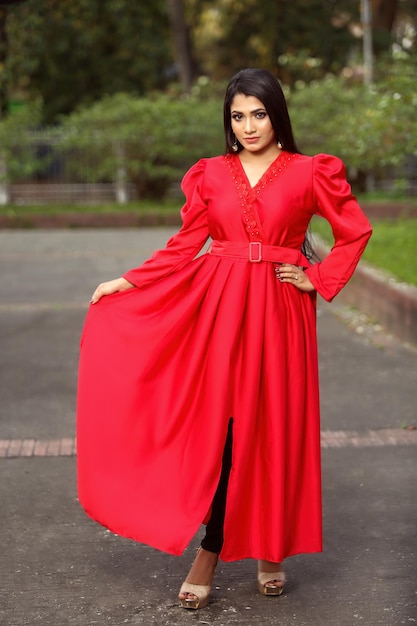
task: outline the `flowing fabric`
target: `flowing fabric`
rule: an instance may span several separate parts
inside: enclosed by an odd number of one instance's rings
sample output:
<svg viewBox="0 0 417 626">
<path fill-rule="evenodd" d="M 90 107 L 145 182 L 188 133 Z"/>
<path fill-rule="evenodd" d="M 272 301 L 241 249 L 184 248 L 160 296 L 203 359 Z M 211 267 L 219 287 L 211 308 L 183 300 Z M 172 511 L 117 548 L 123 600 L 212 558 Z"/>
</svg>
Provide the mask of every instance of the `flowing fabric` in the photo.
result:
<svg viewBox="0 0 417 626">
<path fill-rule="evenodd" d="M 371 228 L 350 190 L 341 160 L 328 155 L 307 156 L 282 152 L 254 187 L 250 185 L 237 154 L 201 160 L 189 170 L 182 181 L 186 202 L 182 210 L 183 227 L 166 245 L 141 266 L 126 273 L 125 278 L 137 287 L 109 296 L 89 308 L 82 336 L 79 373 L 77 430 L 79 498 L 88 515 L 116 533 L 173 554 L 181 554 L 210 512 L 210 507 L 220 475 L 222 455 L 229 421 L 233 416 L 233 454 L 226 506 L 222 560 L 230 561 L 250 557 L 279 562 L 291 554 L 321 551 L 321 493 L 319 399 L 315 308 L 315 293 L 302 292 L 291 284 L 282 283 L 275 277 L 274 264 L 302 259 L 301 266 L 309 265 L 300 251 L 312 214 L 324 216 L 331 224 L 336 243 L 327 258 L 305 270 L 319 293 L 330 301 L 350 278 L 370 235 Z M 221 254 L 234 243 L 243 251 L 251 241 L 279 248 L 273 259 L 253 263 L 243 255 Z M 210 236 L 217 243 L 213 251 L 197 256 Z"/>
</svg>

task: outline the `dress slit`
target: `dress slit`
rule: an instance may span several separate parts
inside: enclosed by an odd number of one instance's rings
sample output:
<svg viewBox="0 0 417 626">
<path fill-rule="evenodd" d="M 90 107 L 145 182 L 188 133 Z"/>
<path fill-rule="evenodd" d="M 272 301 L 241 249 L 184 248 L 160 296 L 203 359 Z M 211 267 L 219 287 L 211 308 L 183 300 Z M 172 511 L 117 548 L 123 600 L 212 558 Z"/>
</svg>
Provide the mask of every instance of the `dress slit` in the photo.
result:
<svg viewBox="0 0 417 626">
<path fill-rule="evenodd" d="M 226 505 L 228 484 L 232 465 L 233 437 L 233 420 L 232 417 L 229 421 L 228 429 L 223 452 L 221 473 L 211 507 L 210 516 L 207 522 L 205 535 L 201 543 L 201 547 L 205 550 L 219 554 L 223 545 L 224 537 L 224 521 Z"/>
</svg>

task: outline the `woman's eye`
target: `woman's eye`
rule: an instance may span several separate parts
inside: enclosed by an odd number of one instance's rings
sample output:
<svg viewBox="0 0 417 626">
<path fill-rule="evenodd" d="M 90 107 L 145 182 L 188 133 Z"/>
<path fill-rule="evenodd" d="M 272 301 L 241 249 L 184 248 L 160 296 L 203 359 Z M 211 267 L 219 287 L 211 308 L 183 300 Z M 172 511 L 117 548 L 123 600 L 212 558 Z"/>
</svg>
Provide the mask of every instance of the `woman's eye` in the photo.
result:
<svg viewBox="0 0 417 626">
<path fill-rule="evenodd" d="M 264 119 L 266 117 L 266 113 L 264 112 L 258 112 L 256 115 L 257 119 Z"/>
<path fill-rule="evenodd" d="M 232 119 L 233 119 L 237 121 L 241 121 L 242 117 L 242 115 L 240 114 L 234 114 L 232 115 Z"/>
</svg>

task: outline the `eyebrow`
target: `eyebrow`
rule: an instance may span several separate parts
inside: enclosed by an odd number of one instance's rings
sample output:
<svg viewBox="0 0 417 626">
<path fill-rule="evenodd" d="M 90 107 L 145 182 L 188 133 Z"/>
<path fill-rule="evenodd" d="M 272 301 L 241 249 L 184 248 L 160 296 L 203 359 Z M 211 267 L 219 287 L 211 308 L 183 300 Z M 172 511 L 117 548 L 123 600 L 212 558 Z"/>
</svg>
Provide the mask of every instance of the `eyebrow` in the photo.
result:
<svg viewBox="0 0 417 626">
<path fill-rule="evenodd" d="M 260 108 L 250 111 L 251 114 L 255 114 L 259 112 L 266 112 L 266 109 L 264 108 Z M 242 112 L 237 110 L 233 110 L 232 109 L 231 114 L 235 113 L 239 113 L 242 114 Z"/>
</svg>

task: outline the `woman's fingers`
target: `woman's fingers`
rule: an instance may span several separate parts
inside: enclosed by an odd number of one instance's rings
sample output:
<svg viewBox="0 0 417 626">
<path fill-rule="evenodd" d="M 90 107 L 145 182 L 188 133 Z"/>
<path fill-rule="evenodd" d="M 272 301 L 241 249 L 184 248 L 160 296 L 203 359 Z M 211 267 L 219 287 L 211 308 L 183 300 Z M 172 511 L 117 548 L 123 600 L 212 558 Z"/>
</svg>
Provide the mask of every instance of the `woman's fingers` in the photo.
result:
<svg viewBox="0 0 417 626">
<path fill-rule="evenodd" d="M 103 296 L 107 296 L 117 292 L 126 290 L 133 287 L 133 285 L 123 278 L 116 279 L 105 282 L 99 284 L 93 294 L 90 300 L 91 304 L 96 304 Z"/>
<path fill-rule="evenodd" d="M 275 273 L 277 278 L 282 282 L 286 282 L 292 284 L 298 288 L 303 291 L 313 291 L 314 287 L 302 267 L 297 266 L 292 264 L 283 263 L 283 264 L 275 266 Z"/>
<path fill-rule="evenodd" d="M 302 280 L 302 276 L 304 273 L 302 269 L 297 266 L 290 264 L 283 264 L 276 267 L 275 270 L 278 278 L 282 281 L 295 281 Z"/>
<path fill-rule="evenodd" d="M 92 305 L 93 304 L 97 303 L 104 295 L 109 295 L 112 291 L 108 292 L 108 288 L 106 287 L 107 283 L 102 283 L 98 285 L 93 294 L 90 301 Z"/>
</svg>

